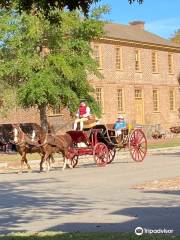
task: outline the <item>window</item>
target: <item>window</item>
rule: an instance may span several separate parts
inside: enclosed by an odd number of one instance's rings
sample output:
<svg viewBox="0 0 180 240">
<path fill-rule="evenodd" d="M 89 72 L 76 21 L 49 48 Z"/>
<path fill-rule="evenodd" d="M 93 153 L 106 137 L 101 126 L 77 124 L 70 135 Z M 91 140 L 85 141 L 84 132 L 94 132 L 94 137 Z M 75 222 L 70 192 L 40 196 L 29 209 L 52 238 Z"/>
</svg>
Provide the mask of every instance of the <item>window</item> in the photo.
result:
<svg viewBox="0 0 180 240">
<path fill-rule="evenodd" d="M 156 51 L 152 51 L 152 71 L 153 73 L 157 73 L 158 71 L 158 56 Z"/>
<path fill-rule="evenodd" d="M 168 56 L 168 68 L 169 74 L 172 74 L 174 70 L 173 67 L 174 69 L 173 64 L 173 54 L 169 53 Z"/>
<path fill-rule="evenodd" d="M 135 99 L 142 99 L 142 90 L 140 89 L 135 89 Z"/>
<path fill-rule="evenodd" d="M 172 89 L 170 89 L 169 94 L 170 99 L 169 97 L 170 104 L 170 111 L 174 111 L 175 109 L 175 91 Z"/>
<path fill-rule="evenodd" d="M 102 92 L 102 88 L 96 88 L 95 92 L 96 94 L 96 100 L 99 106 L 101 106 L 102 109 L 103 107 L 103 99 Z"/>
<path fill-rule="evenodd" d="M 51 106 L 49 109 L 49 114 L 52 115 L 57 115 L 61 113 L 61 109 L 60 106 Z"/>
<path fill-rule="evenodd" d="M 155 89 L 153 91 L 153 110 L 154 112 L 158 112 L 159 110 L 159 90 Z"/>
<path fill-rule="evenodd" d="M 122 70 L 123 66 L 122 65 L 122 48 L 120 47 L 116 47 L 115 50 L 115 54 L 116 60 L 115 58 L 116 62 L 116 70 Z"/>
<path fill-rule="evenodd" d="M 93 54 L 94 58 L 97 62 L 99 66 L 99 68 L 102 68 L 102 62 L 101 49 L 99 45 L 94 45 L 93 50 Z"/>
<path fill-rule="evenodd" d="M 139 72 L 140 71 L 141 71 L 140 57 L 140 50 L 135 50 L 135 70 Z"/>
<path fill-rule="evenodd" d="M 123 89 L 118 89 L 117 92 L 117 100 L 118 112 L 123 112 L 124 110 L 124 94 Z"/>
</svg>

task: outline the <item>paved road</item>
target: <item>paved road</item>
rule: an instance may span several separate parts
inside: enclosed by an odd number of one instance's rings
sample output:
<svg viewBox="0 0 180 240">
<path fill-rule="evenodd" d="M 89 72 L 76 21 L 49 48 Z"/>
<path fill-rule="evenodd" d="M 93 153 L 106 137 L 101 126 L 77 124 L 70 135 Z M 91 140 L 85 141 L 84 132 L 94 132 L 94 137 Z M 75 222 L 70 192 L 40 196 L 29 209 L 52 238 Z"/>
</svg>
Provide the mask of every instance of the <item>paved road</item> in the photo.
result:
<svg viewBox="0 0 180 240">
<path fill-rule="evenodd" d="M 112 164 L 106 167 L 98 168 L 93 163 L 81 164 L 75 169 L 62 171 L 59 168 L 48 173 L 39 173 L 35 171 L 31 173 L 16 174 L 12 173 L 0 174 L 0 233 L 6 233 L 22 231 L 52 231 L 56 230 L 65 232 L 70 231 L 122 231 L 133 232 L 137 226 L 152 229 L 162 228 L 173 229 L 176 234 L 180 232 L 180 191 L 167 191 L 163 192 L 143 191 L 131 188 L 136 184 L 151 180 L 155 180 L 168 177 L 180 176 L 180 152 L 175 153 L 167 153 L 163 155 L 153 156 L 148 156 L 143 163 L 135 163 L 129 158 L 121 159 L 119 155 Z"/>
</svg>

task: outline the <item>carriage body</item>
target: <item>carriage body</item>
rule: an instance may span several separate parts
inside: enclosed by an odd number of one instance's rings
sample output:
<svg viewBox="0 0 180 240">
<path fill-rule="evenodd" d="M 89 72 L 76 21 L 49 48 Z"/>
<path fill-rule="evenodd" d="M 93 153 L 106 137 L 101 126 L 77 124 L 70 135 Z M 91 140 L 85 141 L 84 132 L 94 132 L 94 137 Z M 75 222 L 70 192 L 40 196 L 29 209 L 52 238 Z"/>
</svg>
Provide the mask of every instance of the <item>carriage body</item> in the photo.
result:
<svg viewBox="0 0 180 240">
<path fill-rule="evenodd" d="M 116 136 L 114 129 L 109 127 L 104 124 L 99 124 L 90 129 L 86 129 L 83 131 L 69 131 L 67 132 L 71 137 L 73 141 L 75 155 L 76 157 L 75 165 L 76 163 L 77 165 L 78 157 L 84 155 L 93 155 L 95 161 L 97 165 L 102 166 L 112 162 L 115 157 L 117 149 L 128 148 L 130 152 L 131 156 L 134 161 L 141 162 L 143 161 L 146 155 L 147 151 L 147 142 L 146 137 L 142 129 L 137 128 L 132 130 L 126 129 L 122 129 L 122 133 L 120 136 Z"/>
<path fill-rule="evenodd" d="M 109 163 L 113 161 L 114 158 L 116 153 L 116 149 L 120 149 L 125 148 L 129 149 L 130 154 L 133 160 L 137 162 L 142 162 L 144 159 L 146 155 L 147 151 L 147 140 L 145 135 L 142 129 L 141 128 L 137 128 L 129 130 L 128 128 L 122 129 L 121 131 L 121 135 L 117 136 L 115 131 L 112 127 L 112 125 L 108 125 L 100 124 L 102 125 L 97 125 L 93 128 L 100 129 L 101 129 L 100 133 L 100 141 L 104 142 L 108 147 L 109 151 Z"/>
<path fill-rule="evenodd" d="M 91 128 L 93 129 L 89 129 L 82 131 L 74 131 L 74 130 L 66 132 L 71 136 L 73 143 L 73 148 L 70 149 L 70 151 L 74 152 L 74 157 L 72 160 L 72 165 L 74 166 L 77 164 L 79 155 L 80 156 L 87 155 L 93 155 L 95 162 L 98 166 L 103 166 L 107 164 L 109 159 L 109 151 L 107 145 L 100 141 L 99 136 L 100 129 L 95 129 Z"/>
</svg>

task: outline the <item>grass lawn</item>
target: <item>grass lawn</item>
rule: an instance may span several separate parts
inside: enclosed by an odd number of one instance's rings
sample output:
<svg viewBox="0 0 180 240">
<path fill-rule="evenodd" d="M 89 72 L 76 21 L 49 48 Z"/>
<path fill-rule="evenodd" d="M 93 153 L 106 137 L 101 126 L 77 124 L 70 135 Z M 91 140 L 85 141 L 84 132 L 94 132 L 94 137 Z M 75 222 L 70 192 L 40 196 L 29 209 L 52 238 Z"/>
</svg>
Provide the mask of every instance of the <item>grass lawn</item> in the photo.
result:
<svg viewBox="0 0 180 240">
<path fill-rule="evenodd" d="M 20 153 L 15 153 L 11 154 L 0 154 L 0 162 L 13 161 L 20 161 L 21 157 L 19 154 Z M 40 155 L 38 153 L 34 153 L 32 154 L 28 154 L 27 156 L 28 160 L 32 160 L 37 159 L 35 160 L 39 159 L 40 161 Z"/>
<path fill-rule="evenodd" d="M 176 236 L 166 235 L 150 235 L 136 236 L 135 234 L 131 233 L 38 233 L 33 235 L 25 234 L 17 234 L 6 236 L 4 236 L 0 235 L 0 240 L 49 240 L 130 240 L 135 239 L 140 240 L 138 239 L 145 240 L 167 240 L 169 239 L 180 240 L 180 236 L 174 237 Z"/>
<path fill-rule="evenodd" d="M 20 153 L 15 153 L 11 154 L 0 154 L 0 162 L 6 162 L 19 161 L 20 163 L 21 157 L 19 154 Z M 31 154 L 27 154 L 27 157 L 28 161 L 31 160 L 39 160 L 39 162 L 41 158 L 39 154 L 37 153 L 33 153 Z M 57 158 L 61 157 L 61 155 L 59 154 L 55 154 L 54 157 Z"/>
<path fill-rule="evenodd" d="M 180 138 L 174 138 L 172 139 L 166 139 L 152 140 L 148 141 L 148 148 L 151 149 L 160 148 L 164 148 L 173 147 L 180 146 Z"/>
</svg>

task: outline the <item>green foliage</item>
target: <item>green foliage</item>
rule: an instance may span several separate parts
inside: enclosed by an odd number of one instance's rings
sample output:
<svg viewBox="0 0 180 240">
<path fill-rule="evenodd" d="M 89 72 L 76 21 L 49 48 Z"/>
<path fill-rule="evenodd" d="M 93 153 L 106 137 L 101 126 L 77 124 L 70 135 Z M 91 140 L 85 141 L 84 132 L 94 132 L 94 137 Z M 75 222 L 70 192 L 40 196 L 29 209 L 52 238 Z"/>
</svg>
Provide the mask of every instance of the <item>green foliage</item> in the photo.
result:
<svg viewBox="0 0 180 240">
<path fill-rule="evenodd" d="M 0 5 L 1 8 L 5 8 L 8 9 L 12 8 L 12 5 L 16 6 L 16 8 L 19 12 L 23 12 L 24 11 L 28 13 L 32 12 L 35 14 L 38 12 L 43 12 L 44 15 L 49 17 L 51 10 L 57 8 L 60 10 L 64 9 L 65 8 L 71 11 L 78 10 L 76 9 L 80 10 L 87 16 L 91 5 L 94 3 L 96 3 L 100 0 L 80 0 L 76 1 L 68 0 L 38 0 L 40 1 L 34 0 L 1 0 Z"/>
<path fill-rule="evenodd" d="M 180 44 L 180 29 L 178 29 L 175 33 L 173 37 L 172 36 L 171 41 L 176 42 L 174 43 Z M 180 86 L 180 73 L 179 72 L 177 79 Z"/>
<path fill-rule="evenodd" d="M 2 89 L 3 85 L 1 85 L 0 90 L 1 91 L 0 98 L 1 99 L 0 106 L 0 115 L 5 118 L 7 117 L 9 111 L 15 108 L 16 106 L 17 108 L 17 102 L 16 91 L 17 90 L 8 88 L 6 89 Z"/>
<path fill-rule="evenodd" d="M 94 91 L 88 81 L 88 75 L 94 75 L 102 77 L 98 70 L 98 66 L 96 62 L 92 57 L 91 47 L 90 43 L 92 39 L 101 37 L 103 34 L 103 22 L 97 20 L 102 12 L 107 11 L 107 6 L 97 14 L 92 13 L 91 17 L 87 18 L 83 18 L 80 12 L 64 12 L 57 9 L 53 10 L 52 14 L 55 14 L 62 26 L 57 25 L 53 25 L 40 13 L 38 15 L 28 15 L 24 13 L 19 16 L 16 11 L 1 11 L 0 24 L 4 26 L 0 31 L 1 40 L 0 51 L 1 66 L 0 73 L 0 80 L 6 84 L 10 88 L 16 88 L 18 92 L 18 102 L 24 107 L 43 106 L 54 105 L 67 106 L 72 114 L 76 111 L 80 99 L 86 99 L 88 103 L 92 108 L 93 112 L 99 115 L 100 111 L 99 107 L 92 96 Z"/>
<path fill-rule="evenodd" d="M 79 9 L 80 10 L 87 16 L 91 5 L 94 3 L 97 3 L 101 0 L 80 0 L 76 1 L 68 0 L 38 0 L 40 1 L 34 0 L 1 0 L 0 4 L 0 8 L 3 8 L 10 9 L 14 3 L 16 7 L 20 12 L 24 11 L 28 12 L 28 13 L 32 11 L 34 12 L 36 8 L 36 11 L 40 11 L 45 13 L 45 15 L 49 15 L 50 11 L 55 8 L 57 8 L 61 10 L 65 8 L 66 8 L 71 11 Z M 143 3 L 144 0 L 129 0 L 127 1 L 131 4 L 136 1 L 139 3 Z"/>
</svg>

